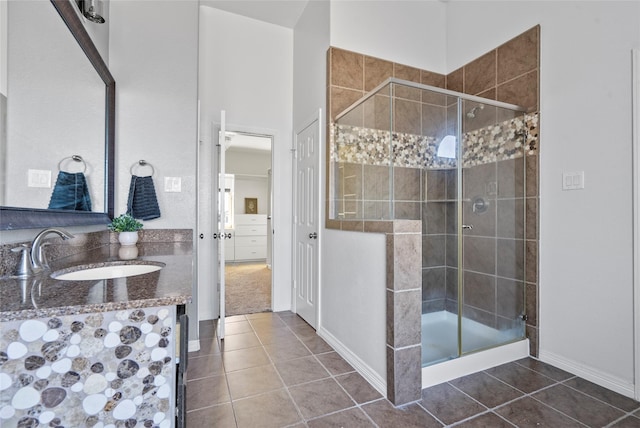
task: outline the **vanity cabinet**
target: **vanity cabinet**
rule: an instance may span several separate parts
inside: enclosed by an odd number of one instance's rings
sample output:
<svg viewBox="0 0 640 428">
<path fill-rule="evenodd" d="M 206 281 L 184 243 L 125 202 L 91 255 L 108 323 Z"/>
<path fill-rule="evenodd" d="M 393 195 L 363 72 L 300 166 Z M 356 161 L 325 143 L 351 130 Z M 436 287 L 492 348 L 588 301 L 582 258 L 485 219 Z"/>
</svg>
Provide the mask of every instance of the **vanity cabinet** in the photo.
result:
<svg viewBox="0 0 640 428">
<path fill-rule="evenodd" d="M 267 253 L 267 216 L 259 214 L 244 214 L 235 216 L 235 235 L 234 240 L 235 260 L 237 261 L 266 259 Z"/>
<path fill-rule="evenodd" d="M 77 427 L 84 426 L 152 426 L 167 428 L 176 426 L 176 409 L 181 407 L 180 400 L 176 406 L 176 394 L 184 395 L 183 366 L 178 369 L 176 324 L 177 306 L 160 306 L 139 308 L 3 322 L 0 340 L 0 357 L 3 361 L 0 376 L 0 421 L 3 426 L 48 426 L 55 421 L 55 426 Z"/>
</svg>

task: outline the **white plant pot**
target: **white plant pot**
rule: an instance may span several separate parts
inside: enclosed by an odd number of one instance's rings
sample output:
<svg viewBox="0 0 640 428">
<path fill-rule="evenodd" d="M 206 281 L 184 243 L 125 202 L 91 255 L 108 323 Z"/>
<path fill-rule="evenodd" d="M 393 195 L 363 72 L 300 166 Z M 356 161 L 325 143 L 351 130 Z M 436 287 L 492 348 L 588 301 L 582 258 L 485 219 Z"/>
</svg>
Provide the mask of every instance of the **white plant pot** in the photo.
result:
<svg viewBox="0 0 640 428">
<path fill-rule="evenodd" d="M 135 245 L 138 240 L 138 233 L 139 232 L 136 231 L 132 232 L 120 232 L 118 236 L 119 243 L 123 246 L 130 246 Z"/>
</svg>

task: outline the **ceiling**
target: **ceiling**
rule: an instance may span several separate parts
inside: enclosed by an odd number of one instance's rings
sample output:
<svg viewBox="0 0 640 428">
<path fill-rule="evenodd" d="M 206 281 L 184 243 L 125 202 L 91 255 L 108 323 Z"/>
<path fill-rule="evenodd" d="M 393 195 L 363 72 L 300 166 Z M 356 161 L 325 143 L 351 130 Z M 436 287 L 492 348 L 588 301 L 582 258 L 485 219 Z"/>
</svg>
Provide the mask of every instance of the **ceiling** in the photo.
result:
<svg viewBox="0 0 640 428">
<path fill-rule="evenodd" d="M 201 0 L 199 4 L 251 18 L 280 26 L 293 29 L 304 10 L 309 0 Z"/>
</svg>

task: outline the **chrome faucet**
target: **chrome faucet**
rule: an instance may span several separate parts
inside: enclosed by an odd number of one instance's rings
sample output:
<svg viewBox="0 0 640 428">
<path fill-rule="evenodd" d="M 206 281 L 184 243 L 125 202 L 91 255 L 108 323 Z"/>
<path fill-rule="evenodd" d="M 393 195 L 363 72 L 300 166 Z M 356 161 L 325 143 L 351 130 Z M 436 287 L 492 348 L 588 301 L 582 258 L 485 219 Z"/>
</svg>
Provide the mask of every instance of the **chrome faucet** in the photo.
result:
<svg viewBox="0 0 640 428">
<path fill-rule="evenodd" d="M 62 229 L 52 228 L 47 228 L 38 233 L 32 242 L 31 247 L 31 265 L 33 272 L 38 272 L 49 269 L 43 249 L 46 243 L 43 241 L 46 236 L 50 234 L 56 234 L 65 240 L 73 238 L 75 236 Z"/>
</svg>

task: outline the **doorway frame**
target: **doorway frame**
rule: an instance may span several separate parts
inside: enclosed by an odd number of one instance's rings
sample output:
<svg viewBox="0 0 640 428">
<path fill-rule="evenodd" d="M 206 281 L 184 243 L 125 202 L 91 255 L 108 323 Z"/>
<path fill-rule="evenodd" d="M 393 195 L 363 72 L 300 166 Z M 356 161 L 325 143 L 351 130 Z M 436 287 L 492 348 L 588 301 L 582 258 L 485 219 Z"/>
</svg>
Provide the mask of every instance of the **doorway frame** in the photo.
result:
<svg viewBox="0 0 640 428">
<path fill-rule="evenodd" d="M 322 108 L 318 108 L 313 114 L 308 116 L 305 120 L 296 125 L 293 130 L 291 154 L 292 170 L 292 198 L 291 213 L 292 211 L 291 236 L 292 259 L 291 268 L 291 311 L 297 314 L 296 289 L 294 286 L 296 275 L 296 268 L 297 264 L 295 247 L 297 238 L 296 231 L 295 211 L 297 190 L 296 186 L 297 168 L 296 158 L 297 137 L 304 129 L 311 125 L 316 121 L 318 122 L 318 158 L 317 165 L 318 177 L 317 214 L 318 222 L 317 255 L 318 255 L 317 278 L 316 325 L 316 331 L 320 331 L 322 327 L 322 297 L 322 262 L 323 234 L 325 215 L 324 217 L 325 209 L 323 202 L 323 197 L 326 191 L 325 168 L 326 163 L 325 158 L 325 148 L 327 143 L 323 129 L 326 129 Z"/>
<path fill-rule="evenodd" d="M 271 309 L 273 312 L 274 306 L 274 280 L 277 267 L 274 266 L 278 264 L 275 249 L 276 237 L 274 233 L 275 228 L 273 219 L 280 215 L 280 210 L 276 203 L 277 197 L 275 190 L 281 181 L 277 179 L 275 174 L 272 174 L 272 190 L 273 194 L 272 209 L 272 230 L 267 232 L 272 234 L 271 247 L 272 253 L 271 276 Z M 271 164 L 273 169 L 275 158 L 275 147 L 276 143 L 279 139 L 279 133 L 275 129 L 267 128 L 250 127 L 236 124 L 231 124 L 227 122 L 225 125 L 225 131 L 262 136 L 271 138 Z M 202 144 L 211 144 L 212 150 L 207 161 L 210 166 L 211 175 L 208 186 L 213 193 L 214 186 L 213 179 L 215 172 L 214 169 L 214 150 L 219 141 L 219 135 L 221 128 L 221 123 L 215 120 L 210 122 L 209 131 L 212 134 L 207 136 L 203 135 L 200 138 Z M 219 316 L 219 301 L 215 300 L 209 303 L 213 306 L 213 310 L 209 319 L 217 319 Z M 207 216 L 213 219 L 213 199 L 211 204 L 208 208 L 210 212 L 202 213 L 198 213 L 198 216 L 203 218 Z M 199 183 L 201 171 L 198 170 L 196 179 Z M 197 235 L 201 233 L 202 226 L 199 222 Z M 203 261 L 197 255 L 196 265 Z M 198 313 L 198 321 L 203 321 L 200 311 Z M 199 281 L 197 285 L 199 292 L 201 285 Z M 215 225 L 210 224 L 212 232 Z M 209 278 L 209 281 L 214 281 L 214 278 Z M 218 292 L 214 291 L 214 296 Z"/>
<path fill-rule="evenodd" d="M 640 49 L 632 49 L 632 143 L 633 181 L 632 185 L 633 221 L 633 285 L 634 307 L 633 313 L 634 319 L 634 390 L 635 400 L 640 400 L 640 125 L 638 117 L 640 114 Z"/>
</svg>

